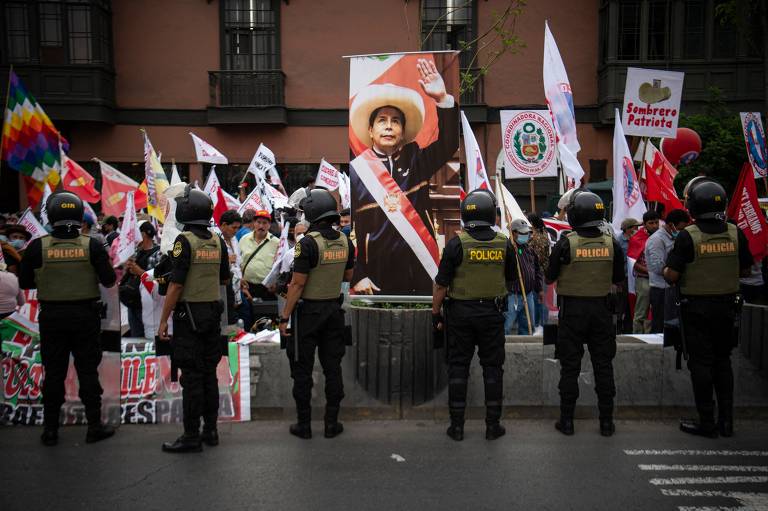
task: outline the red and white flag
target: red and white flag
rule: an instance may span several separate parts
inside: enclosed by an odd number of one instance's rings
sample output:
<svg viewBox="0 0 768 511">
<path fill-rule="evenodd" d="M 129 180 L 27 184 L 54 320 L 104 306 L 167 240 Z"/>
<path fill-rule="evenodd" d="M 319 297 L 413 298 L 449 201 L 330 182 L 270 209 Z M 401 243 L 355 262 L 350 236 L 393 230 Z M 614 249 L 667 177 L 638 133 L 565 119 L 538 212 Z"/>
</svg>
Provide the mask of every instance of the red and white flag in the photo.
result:
<svg viewBox="0 0 768 511">
<path fill-rule="evenodd" d="M 463 111 L 461 111 L 461 120 L 464 143 L 469 192 L 478 189 L 493 190 L 490 183 L 478 144 L 470 125 Z"/>
<path fill-rule="evenodd" d="M 330 191 L 338 189 L 340 185 L 339 171 L 332 165 L 323 158 L 321 161 L 315 182 L 315 186 L 324 188 Z"/>
<path fill-rule="evenodd" d="M 245 211 L 249 209 L 254 211 L 265 210 L 270 211 L 268 204 L 266 204 L 262 197 L 258 185 L 250 193 L 245 200 L 238 209 L 238 213 L 242 215 Z"/>
<path fill-rule="evenodd" d="M 768 225 L 759 206 L 758 197 L 753 168 L 749 163 L 745 163 L 742 168 L 739 180 L 734 190 L 734 194 L 728 206 L 727 213 L 728 218 L 734 220 L 749 242 L 749 249 L 756 262 L 762 260 L 768 253 Z"/>
<path fill-rule="evenodd" d="M 651 165 L 648 165 L 647 157 L 644 163 L 645 171 L 646 195 L 646 200 L 651 201 L 658 202 L 664 205 L 664 212 L 666 214 L 675 209 L 683 209 L 683 204 L 679 199 L 673 184 L 672 166 L 663 155 L 660 151 L 656 150 Z M 649 141 L 649 149 L 653 146 Z"/>
<path fill-rule="evenodd" d="M 209 173 L 204 186 L 203 191 L 209 195 L 215 207 L 218 205 L 218 190 L 221 189 L 221 190 L 226 202 L 226 209 L 232 209 L 237 210 L 242 206 L 239 200 L 228 193 L 222 188 L 215 172 L 215 166 Z"/>
<path fill-rule="evenodd" d="M 85 202 L 93 203 L 98 202 L 101 198 L 99 191 L 95 187 L 95 179 L 83 168 L 73 160 L 68 157 L 62 151 L 61 156 L 62 169 L 61 176 L 63 189 L 73 192 Z"/>
<path fill-rule="evenodd" d="M 139 186 L 137 182 L 101 160 L 94 158 L 99 163 L 102 179 L 101 199 L 102 201 L 102 210 L 105 215 L 111 215 L 119 217 L 125 210 L 127 195 L 130 192 L 136 192 Z"/>
<path fill-rule="evenodd" d="M 641 218 L 646 211 L 646 206 L 642 199 L 640 187 L 632 159 L 624 134 L 618 109 L 616 109 L 616 117 L 613 145 L 613 214 L 612 225 L 617 236 L 621 235 L 621 222 L 627 218 Z"/>
<path fill-rule="evenodd" d="M 544 54 L 543 63 L 543 79 L 545 95 L 548 107 L 552 115 L 554 125 L 559 137 L 574 156 L 581 150 L 577 137 L 573 98 L 571 87 L 558 47 L 546 21 L 545 22 Z"/>
<path fill-rule="evenodd" d="M 350 180 L 349 176 L 342 172 L 339 172 L 339 192 L 341 199 L 342 204 L 342 208 L 350 208 L 351 204 L 351 189 Z"/>
<path fill-rule="evenodd" d="M 189 132 L 194 144 L 197 162 L 205 162 L 215 164 L 227 164 L 228 160 L 226 156 L 210 144 L 197 136 L 191 132 Z"/>
<path fill-rule="evenodd" d="M 124 216 L 119 235 L 115 243 L 116 247 L 115 254 L 113 260 L 113 266 L 118 267 L 127 261 L 136 252 L 136 247 L 141 240 L 141 236 L 138 225 L 136 213 L 134 205 L 134 192 L 128 192 L 125 202 Z"/>
<path fill-rule="evenodd" d="M 32 236 L 29 241 L 25 244 L 25 249 L 32 240 L 42 237 L 48 234 L 43 226 L 37 219 L 29 207 L 19 219 L 18 224 L 23 226 Z"/>
</svg>

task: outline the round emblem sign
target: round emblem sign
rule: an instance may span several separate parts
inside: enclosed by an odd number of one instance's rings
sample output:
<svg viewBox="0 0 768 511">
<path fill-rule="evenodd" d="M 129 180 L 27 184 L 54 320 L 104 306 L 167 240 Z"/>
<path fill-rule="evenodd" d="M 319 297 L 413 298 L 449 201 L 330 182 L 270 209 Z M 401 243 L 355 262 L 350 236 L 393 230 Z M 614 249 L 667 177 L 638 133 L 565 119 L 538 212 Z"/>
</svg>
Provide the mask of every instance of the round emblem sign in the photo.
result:
<svg viewBox="0 0 768 511">
<path fill-rule="evenodd" d="M 547 119 L 543 116 L 533 111 L 526 111 L 518 114 L 511 119 L 504 128 L 503 139 L 503 146 L 507 159 L 512 165 L 514 170 L 527 176 L 534 177 L 546 171 L 552 163 L 555 156 L 554 150 L 555 142 L 555 133 Z"/>
</svg>

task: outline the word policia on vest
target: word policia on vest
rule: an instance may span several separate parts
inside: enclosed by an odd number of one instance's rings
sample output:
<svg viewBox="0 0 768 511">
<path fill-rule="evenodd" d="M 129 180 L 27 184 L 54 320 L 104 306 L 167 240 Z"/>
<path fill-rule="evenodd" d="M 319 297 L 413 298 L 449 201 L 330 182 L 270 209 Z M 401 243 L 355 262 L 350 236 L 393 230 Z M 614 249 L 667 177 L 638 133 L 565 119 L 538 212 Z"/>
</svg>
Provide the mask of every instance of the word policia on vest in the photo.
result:
<svg viewBox="0 0 768 511">
<path fill-rule="evenodd" d="M 46 253 L 46 257 L 49 259 L 65 260 L 69 260 L 82 259 L 86 257 L 85 248 L 49 248 Z"/>
<path fill-rule="evenodd" d="M 343 249 L 338 249 L 334 250 L 330 249 L 328 250 L 324 250 L 322 256 L 322 263 L 332 263 L 342 261 L 346 261 L 348 257 L 347 250 Z"/>
<path fill-rule="evenodd" d="M 576 257 L 579 259 L 584 259 L 603 258 L 611 256 L 610 251 L 608 247 L 602 247 L 598 248 L 576 248 Z"/>
<path fill-rule="evenodd" d="M 199 248 L 195 250 L 194 261 L 211 261 L 218 262 L 220 259 L 220 254 L 219 250 L 215 249 L 203 249 Z"/>
<path fill-rule="evenodd" d="M 492 249 L 490 248 L 484 249 L 469 249 L 469 261 L 472 262 L 499 261 L 504 261 L 504 249 Z"/>
<path fill-rule="evenodd" d="M 715 242 L 703 243 L 699 245 L 699 255 L 714 254 L 736 254 L 736 246 L 734 242 L 729 241 L 727 242 Z"/>
</svg>

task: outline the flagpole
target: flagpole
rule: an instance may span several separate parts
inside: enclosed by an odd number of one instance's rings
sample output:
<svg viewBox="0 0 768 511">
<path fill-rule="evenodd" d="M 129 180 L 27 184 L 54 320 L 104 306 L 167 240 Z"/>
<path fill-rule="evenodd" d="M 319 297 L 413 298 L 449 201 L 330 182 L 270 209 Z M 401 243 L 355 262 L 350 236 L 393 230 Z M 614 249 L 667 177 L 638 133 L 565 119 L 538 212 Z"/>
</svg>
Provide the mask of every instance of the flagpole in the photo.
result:
<svg viewBox="0 0 768 511">
<path fill-rule="evenodd" d="M 531 208 L 531 212 L 535 212 L 536 211 L 535 204 L 535 194 L 534 183 L 534 179 L 532 176 L 530 179 L 529 186 L 530 196 Z"/>
<path fill-rule="evenodd" d="M 764 176 L 763 175 L 762 179 L 764 186 L 766 190 L 766 194 L 768 197 L 768 177 Z"/>
<path fill-rule="evenodd" d="M 5 105 L 5 109 L 3 113 L 3 119 L 2 132 L 0 132 L 0 169 L 2 168 L 3 154 L 4 141 L 5 131 L 4 127 L 5 123 L 5 112 L 7 111 L 8 107 L 10 92 L 11 76 L 13 73 L 13 64 L 10 64 L 7 83 L 6 92 L 5 99 L 6 97 Z"/>
<path fill-rule="evenodd" d="M 520 267 L 520 260 L 518 254 L 518 248 L 516 243 L 514 243 L 514 249 L 516 261 L 516 265 L 518 277 L 520 283 L 525 312 L 528 326 L 529 335 L 533 335 L 533 331 L 528 304 L 526 291 Z"/>
</svg>

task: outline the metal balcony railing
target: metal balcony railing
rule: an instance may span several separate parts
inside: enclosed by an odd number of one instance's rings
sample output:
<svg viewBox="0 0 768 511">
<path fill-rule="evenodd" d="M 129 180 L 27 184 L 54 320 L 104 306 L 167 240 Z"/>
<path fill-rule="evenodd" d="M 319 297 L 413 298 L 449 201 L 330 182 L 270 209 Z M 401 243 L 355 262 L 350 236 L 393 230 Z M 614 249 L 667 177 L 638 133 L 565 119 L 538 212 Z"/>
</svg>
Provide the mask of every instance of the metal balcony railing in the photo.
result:
<svg viewBox="0 0 768 511">
<path fill-rule="evenodd" d="M 210 106 L 217 107 L 262 107 L 285 106 L 284 91 L 285 74 L 280 70 L 270 70 L 252 71 L 209 71 Z"/>
</svg>

